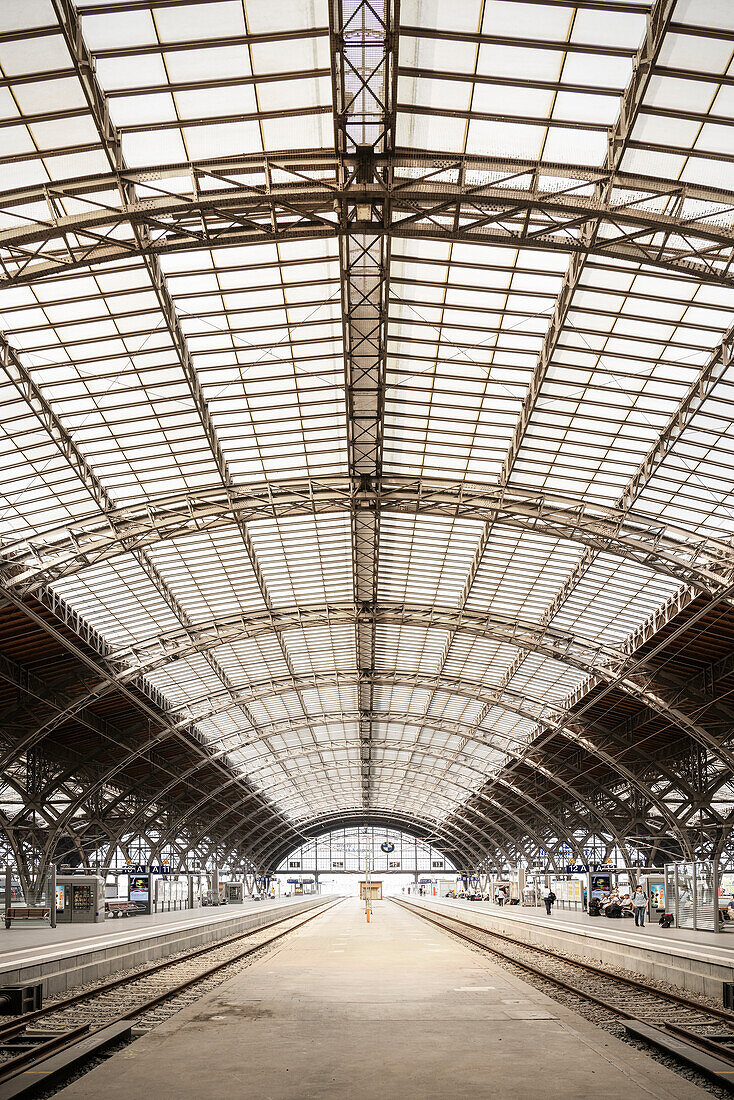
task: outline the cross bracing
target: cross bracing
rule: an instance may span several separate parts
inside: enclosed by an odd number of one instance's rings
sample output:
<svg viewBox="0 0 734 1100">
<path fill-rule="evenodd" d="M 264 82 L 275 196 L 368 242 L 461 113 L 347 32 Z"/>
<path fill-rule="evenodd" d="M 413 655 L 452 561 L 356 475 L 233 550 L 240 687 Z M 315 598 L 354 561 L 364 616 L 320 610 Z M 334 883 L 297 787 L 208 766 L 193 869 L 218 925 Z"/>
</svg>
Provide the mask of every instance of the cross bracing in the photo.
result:
<svg viewBox="0 0 734 1100">
<path fill-rule="evenodd" d="M 726 660 L 734 576 L 731 543 L 731 377 L 734 221 L 729 67 L 734 29 L 726 10 L 692 0 L 574 3 L 467 0 L 459 5 L 327 0 L 292 6 L 251 1 L 37 2 L 0 11 L 0 329 L 4 506 L 0 514 L 0 625 L 13 623 L 4 671 L 9 698 L 0 756 L 15 793 L 3 813 L 17 860 L 47 858 L 63 840 L 83 855 L 105 832 L 134 846 L 138 828 L 155 844 L 268 862 L 276 848 L 339 816 L 397 822 L 398 813 L 462 849 L 456 865 L 542 858 L 593 833 L 622 849 L 628 836 L 670 837 L 688 855 L 728 829 L 725 776 L 732 763 Z M 43 677 L 20 643 L 19 621 L 49 654 Z"/>
</svg>

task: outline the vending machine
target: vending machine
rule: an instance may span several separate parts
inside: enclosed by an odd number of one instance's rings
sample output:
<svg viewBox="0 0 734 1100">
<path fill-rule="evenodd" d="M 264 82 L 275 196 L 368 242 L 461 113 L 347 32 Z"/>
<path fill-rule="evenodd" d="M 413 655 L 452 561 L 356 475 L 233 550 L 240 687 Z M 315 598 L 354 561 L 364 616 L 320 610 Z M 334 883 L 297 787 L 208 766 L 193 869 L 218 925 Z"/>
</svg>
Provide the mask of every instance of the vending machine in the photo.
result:
<svg viewBox="0 0 734 1100">
<path fill-rule="evenodd" d="M 244 901 L 244 886 L 242 882 L 228 882 L 224 884 L 225 892 L 225 901 L 229 904 L 236 903 L 240 903 Z"/>
<path fill-rule="evenodd" d="M 95 923 L 105 919 L 104 881 L 97 875 L 59 875 L 56 880 L 55 897 L 57 923 Z"/>
</svg>

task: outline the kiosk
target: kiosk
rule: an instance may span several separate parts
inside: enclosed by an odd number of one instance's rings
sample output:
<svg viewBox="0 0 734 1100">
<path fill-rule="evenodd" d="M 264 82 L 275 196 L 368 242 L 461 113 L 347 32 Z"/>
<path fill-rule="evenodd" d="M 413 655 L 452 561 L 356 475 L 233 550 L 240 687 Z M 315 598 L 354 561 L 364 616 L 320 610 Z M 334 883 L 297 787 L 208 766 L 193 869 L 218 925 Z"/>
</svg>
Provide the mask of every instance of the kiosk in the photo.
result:
<svg viewBox="0 0 734 1100">
<path fill-rule="evenodd" d="M 643 875 L 641 881 L 648 900 L 648 914 L 651 919 L 658 918 L 665 913 L 665 904 L 666 900 L 665 881 L 664 875 L 662 874 L 651 874 Z"/>
</svg>

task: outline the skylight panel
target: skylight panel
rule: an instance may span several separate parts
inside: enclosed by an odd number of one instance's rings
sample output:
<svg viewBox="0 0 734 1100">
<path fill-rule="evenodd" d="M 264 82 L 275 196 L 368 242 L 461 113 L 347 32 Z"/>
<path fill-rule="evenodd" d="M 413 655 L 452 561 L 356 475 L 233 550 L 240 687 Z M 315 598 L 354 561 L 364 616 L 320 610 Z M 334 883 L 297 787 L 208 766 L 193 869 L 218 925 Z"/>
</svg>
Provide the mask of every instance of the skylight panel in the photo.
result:
<svg viewBox="0 0 734 1100">
<path fill-rule="evenodd" d="M 727 0 L 679 0 L 675 12 L 675 18 L 677 22 L 694 26 L 711 26 L 723 30 L 734 31 L 734 14 Z"/>
<path fill-rule="evenodd" d="M 244 638 L 231 644 L 217 646 L 212 652 L 218 664 L 224 671 L 230 682 L 235 688 L 246 689 L 251 683 L 279 679 L 287 679 L 290 673 L 275 635 L 264 634 L 249 639 Z M 301 709 L 296 706 L 296 713 Z"/>
<path fill-rule="evenodd" d="M 111 644 L 120 649 L 180 628 L 180 623 L 141 566 L 132 556 L 126 555 L 114 561 L 93 567 L 77 575 L 56 583 L 55 590 L 62 599 L 66 600 Z"/>
<path fill-rule="evenodd" d="M 501 683 L 504 675 L 511 666 L 517 654 L 517 649 L 494 638 L 480 638 L 458 633 L 453 637 L 442 672 L 447 676 L 452 676 L 484 686 L 495 686 Z"/>
<path fill-rule="evenodd" d="M 481 534 L 481 525 L 442 520 L 438 517 L 411 519 L 384 514 L 380 542 L 380 555 L 378 563 L 378 596 L 386 602 L 455 605 L 459 602 Z"/>
<path fill-rule="evenodd" d="M 220 0 L 222 2 L 178 5 L 158 8 L 152 12 L 158 34 L 163 42 L 199 41 L 214 37 L 221 38 L 244 34 L 245 28 L 242 3 L 238 0 Z"/>
<path fill-rule="evenodd" d="M 575 13 L 570 41 L 594 45 L 609 46 L 637 50 L 640 46 L 644 36 L 646 24 L 646 15 L 636 12 L 578 8 Z"/>
<path fill-rule="evenodd" d="M 470 727 L 478 722 L 485 709 L 485 704 L 479 700 L 475 700 L 458 694 L 452 694 L 447 691 L 435 691 L 431 696 L 425 719 L 426 726 L 430 729 L 432 720 L 444 718 L 465 723 Z"/>
<path fill-rule="evenodd" d="M 676 582 L 620 557 L 508 524 L 380 509 L 376 650 L 365 657 L 355 625 L 352 529 L 347 509 L 193 530 L 202 491 L 316 481 L 317 495 L 349 484 L 339 241 L 283 204 L 269 224 L 266 191 L 306 192 L 309 177 L 340 183 L 335 159 L 328 0 L 243 0 L 119 5 L 105 15 L 87 15 L 88 0 L 79 0 L 83 33 L 141 204 L 172 195 L 192 210 L 150 223 L 151 256 L 139 258 L 140 232 L 122 218 L 98 235 L 131 251 L 125 261 L 85 266 L 101 245 L 82 233 L 50 238 L 33 259 L 35 224 L 119 207 L 120 194 L 50 2 L 0 5 L 0 116 L 0 187 L 16 191 L 1 221 L 22 246 L 3 250 L 8 278 L 0 299 L 0 325 L 58 422 L 50 432 L 15 387 L 5 387 L 0 442 L 7 483 L 0 529 L 42 555 L 32 536 L 58 523 L 84 538 L 79 521 L 113 505 L 132 505 L 144 524 L 189 494 L 192 530 L 66 576 L 54 591 L 118 649 L 219 622 L 242 637 L 149 672 L 149 689 L 195 714 L 226 707 L 203 721 L 199 732 L 290 817 L 363 806 L 361 665 L 368 671 L 373 703 L 371 796 L 375 805 L 434 818 L 454 813 L 538 731 L 530 716 L 563 703 L 587 680 L 585 671 L 502 640 L 504 625 L 525 620 L 620 645 L 676 590 Z M 731 323 L 734 300 L 724 258 L 697 258 L 696 220 L 730 228 L 732 15 L 723 0 L 680 0 L 623 155 L 622 170 L 659 180 L 618 178 L 608 197 L 625 212 L 600 221 L 567 309 L 558 299 L 569 265 L 560 223 L 551 226 L 549 206 L 493 214 L 484 196 L 458 226 L 475 241 L 452 242 L 453 210 L 435 212 L 426 238 L 391 240 L 382 477 L 429 493 L 433 478 L 454 489 L 460 517 L 464 481 L 618 505 L 632 484 L 636 508 L 704 535 L 731 537 L 734 382 L 727 371 L 659 462 L 655 445 Z M 396 140 L 406 150 L 394 179 L 465 190 L 494 184 L 597 201 L 607 145 L 646 25 L 645 3 L 588 5 L 498 0 L 402 0 Z M 625 220 L 634 208 L 691 219 L 682 233 L 656 237 Z M 231 203 L 236 188 L 261 189 L 262 210 L 248 223 Z M 86 487 L 56 443 L 62 428 L 94 474 Z M 429 624 L 435 607 L 466 608 L 465 627 L 454 632 Z M 649 269 L 618 257 L 637 241 L 664 250 Z M 229 201 L 201 220 L 197 197 L 230 188 Z M 155 286 L 159 268 L 172 296 L 174 316 L 165 319 Z M 523 159 L 522 172 L 510 180 L 496 158 Z M 690 250 L 687 277 L 665 252 Z M 31 25 L 50 28 L 30 41 L 8 33 Z M 289 630 L 269 629 L 284 608 L 294 612 Z M 57 270 L 49 279 L 30 276 L 29 260 Z M 84 192 L 80 177 L 98 174 L 100 191 Z M 549 352 L 539 393 L 528 387 Z M 509 246 L 538 232 L 541 248 Z M 487 620 L 487 635 L 469 625 L 478 613 Z M 30 249 L 16 230 L 28 225 Z"/>
<path fill-rule="evenodd" d="M 376 633 L 375 656 L 376 668 L 392 671 L 396 669 L 406 672 L 420 672 L 427 674 L 438 671 L 449 633 L 443 630 L 432 629 L 416 626 L 378 625 Z"/>
<path fill-rule="evenodd" d="M 467 600 L 467 607 L 474 610 L 533 621 L 537 621 L 574 569 L 583 552 L 583 547 L 577 542 L 569 542 L 494 524 Z"/>
<path fill-rule="evenodd" d="M 146 679 L 155 689 L 159 691 L 175 706 L 198 700 L 220 692 L 222 687 L 221 683 L 209 666 L 203 656 L 192 656 L 167 665 L 152 672 L 146 674 Z"/>
<path fill-rule="evenodd" d="M 291 630 L 284 632 L 283 638 L 293 669 L 297 674 L 308 675 L 333 672 L 353 672 L 357 664 L 354 626 L 331 625 L 323 627 L 312 626 L 307 630 Z"/>
<path fill-rule="evenodd" d="M 266 605 L 251 564 L 246 554 L 243 534 L 233 525 L 207 534 L 202 533 L 162 543 L 148 552 L 158 572 L 169 584 L 180 602 L 194 621 L 203 622 L 231 616 L 237 613 L 255 614 L 266 610 Z"/>
<path fill-rule="evenodd" d="M 55 26 L 57 22 L 51 0 L 15 0 L 0 6 L 0 32 L 16 32 L 35 28 Z"/>
<path fill-rule="evenodd" d="M 654 574 L 635 563 L 620 560 L 601 553 L 589 569 L 581 578 L 559 612 L 552 620 L 552 625 L 594 642 L 602 637 L 607 645 L 619 645 L 658 607 L 679 588 L 679 583 L 672 578 Z"/>
<path fill-rule="evenodd" d="M 521 695 L 526 694 L 531 698 L 543 700 L 548 703 L 563 703 L 571 692 L 585 679 L 585 674 L 578 670 L 562 664 L 541 654 L 530 653 L 524 659 L 509 681 L 509 688 Z"/>
<path fill-rule="evenodd" d="M 351 538 L 349 521 L 346 516 L 325 516 L 315 518 L 305 516 L 277 521 L 255 521 L 250 526 L 250 532 L 266 583 L 276 606 L 325 606 L 329 604 L 350 603 L 353 598 L 353 582 L 351 562 Z"/>
</svg>

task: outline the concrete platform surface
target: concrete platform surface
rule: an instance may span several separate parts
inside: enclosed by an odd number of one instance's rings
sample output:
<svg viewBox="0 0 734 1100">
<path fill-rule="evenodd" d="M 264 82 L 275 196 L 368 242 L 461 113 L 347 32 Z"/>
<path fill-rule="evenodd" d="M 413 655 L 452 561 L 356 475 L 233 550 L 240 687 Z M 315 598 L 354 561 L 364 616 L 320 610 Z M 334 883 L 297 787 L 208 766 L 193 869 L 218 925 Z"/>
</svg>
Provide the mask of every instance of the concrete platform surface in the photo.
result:
<svg viewBox="0 0 734 1100">
<path fill-rule="evenodd" d="M 298 899 L 284 898 L 265 902 L 248 901 L 228 905 L 122 918 L 109 918 L 99 923 L 60 924 L 54 930 L 46 923 L 33 924 L 20 922 L 9 929 L 0 929 L 0 969 L 20 965 L 29 957 L 35 962 L 47 954 L 47 948 L 56 956 L 71 950 L 77 953 L 80 949 L 124 942 L 149 934 L 161 934 L 198 923 L 214 924 L 227 921 L 247 911 L 260 912 L 290 903 Z"/>
<path fill-rule="evenodd" d="M 499 1097 L 510 1100 L 557 1094 L 567 1100 L 586 1100 L 594 1094 L 675 1100 L 701 1100 L 710 1094 L 565 1009 L 479 954 L 387 900 L 376 903 L 373 921 L 367 926 L 362 906 L 352 898 L 326 913 L 240 974 L 129 1046 L 56 1095 L 62 1100 L 126 1100 L 135 1095 L 155 1096 L 157 1100 L 195 1100 L 224 1097 L 265 1100 L 418 1100 Z"/>
<path fill-rule="evenodd" d="M 0 941 L 7 948 L 0 952 L 0 986 L 29 981 L 43 981 L 44 995 L 63 992 L 90 981 L 96 981 L 118 971 L 156 961 L 171 954 L 212 944 L 231 935 L 239 934 L 322 903 L 325 899 L 315 896 L 227 905 L 180 912 L 113 920 L 98 924 L 67 925 L 54 930 L 47 927 L 23 927 L 14 936 L 11 928 Z"/>
<path fill-rule="evenodd" d="M 634 942 L 664 945 L 687 954 L 704 949 L 709 956 L 711 949 L 734 966 L 734 921 L 722 933 L 684 928 L 663 929 L 654 917 L 652 922 L 647 921 L 644 929 L 635 927 L 633 918 L 590 917 L 586 913 L 576 910 L 565 910 L 555 905 L 549 919 L 544 907 L 498 906 L 490 902 L 471 902 L 462 899 L 430 899 L 445 902 L 474 911 L 482 911 L 500 914 L 507 919 L 543 924 L 568 924 L 569 928 L 575 931 L 580 929 L 589 930 L 596 935 L 615 936 Z"/>
</svg>

